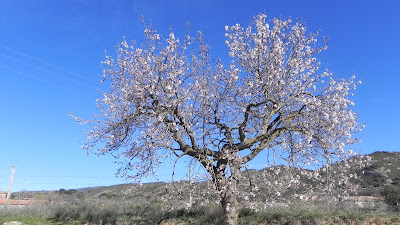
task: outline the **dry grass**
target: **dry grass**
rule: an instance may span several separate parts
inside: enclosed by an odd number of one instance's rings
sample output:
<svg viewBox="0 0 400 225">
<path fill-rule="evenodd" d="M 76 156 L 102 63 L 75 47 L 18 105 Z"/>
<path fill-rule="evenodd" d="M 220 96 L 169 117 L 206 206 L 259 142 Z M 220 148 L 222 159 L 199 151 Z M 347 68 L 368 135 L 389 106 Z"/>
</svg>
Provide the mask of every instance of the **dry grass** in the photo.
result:
<svg viewBox="0 0 400 225">
<path fill-rule="evenodd" d="M 150 204 L 135 203 L 134 201 L 124 201 L 112 199 L 98 200 L 65 201 L 53 202 L 38 202 L 38 204 L 29 206 L 18 210 L 0 209 L 0 224 L 9 221 L 19 221 L 29 225 L 68 224 L 74 225 L 81 224 L 91 225 L 112 224 L 122 225 L 133 224 L 147 224 L 180 225 L 189 224 L 193 225 L 222 224 L 222 210 L 218 205 L 196 206 L 190 209 L 178 208 L 171 210 L 160 202 L 154 202 Z M 254 225 L 286 224 L 291 225 L 316 224 L 347 224 L 351 225 L 384 224 L 400 224 L 400 216 L 387 210 L 383 205 L 378 209 L 366 211 L 362 211 L 353 204 L 344 204 L 338 205 L 331 203 L 303 204 L 293 204 L 288 207 L 268 207 L 267 209 L 257 212 L 253 210 L 244 208 L 240 210 L 239 219 L 239 224 Z"/>
</svg>

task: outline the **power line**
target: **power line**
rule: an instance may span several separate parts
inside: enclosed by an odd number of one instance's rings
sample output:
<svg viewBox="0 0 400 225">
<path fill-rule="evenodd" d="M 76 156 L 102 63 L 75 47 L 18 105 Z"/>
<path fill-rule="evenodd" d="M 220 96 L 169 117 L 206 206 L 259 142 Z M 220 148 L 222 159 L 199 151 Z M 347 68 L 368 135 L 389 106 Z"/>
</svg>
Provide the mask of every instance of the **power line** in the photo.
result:
<svg viewBox="0 0 400 225">
<path fill-rule="evenodd" d="M 72 92 L 88 97 L 93 98 L 93 96 L 88 95 L 71 89 L 67 88 L 51 82 L 41 79 L 35 76 L 31 75 L 18 71 L 15 70 L 4 66 L 0 65 L 0 68 L 2 68 L 13 72 L 29 78 L 34 79 L 52 86 L 66 90 Z"/>
<path fill-rule="evenodd" d="M 26 62 L 12 57 L 2 53 L 0 53 L 0 55 L 1 55 L 10 59 L 24 64 L 35 68 L 40 70 L 54 75 L 58 77 L 60 77 L 66 80 L 68 80 L 77 84 L 91 88 L 95 89 L 93 87 L 82 83 L 69 78 L 53 72 L 42 68 L 40 67 Z"/>
<path fill-rule="evenodd" d="M 6 46 L 0 44 L 0 47 L 4 48 L 8 50 L 24 56 L 32 59 L 44 64 L 71 74 L 81 78 L 84 79 L 97 83 L 97 81 L 93 80 L 81 75 L 70 71 L 55 65 L 50 63 L 46 62 L 45 61 L 29 55 L 18 51 Z"/>
<path fill-rule="evenodd" d="M 40 81 L 49 85 L 69 91 L 77 94 L 92 98 L 94 98 L 94 97 L 75 90 L 66 87 L 46 80 L 38 77 L 15 70 L 5 66 L 0 65 L 1 68 L 8 70 L 26 77 Z M 29 55 L 16 50 L 6 46 L 0 44 L 0 47 L 37 61 L 44 64 L 63 71 L 69 73 L 73 75 L 93 82 L 98 83 L 98 82 L 78 74 L 62 68 L 53 64 L 49 63 L 45 61 Z M 59 74 L 45 69 L 41 67 L 10 56 L 2 53 L 0 53 L 3 57 L 6 57 L 10 59 L 24 64 L 40 70 L 62 78 L 73 82 L 76 84 L 88 87 L 93 89 L 97 89 L 92 86 L 79 82 L 75 80 Z"/>
</svg>

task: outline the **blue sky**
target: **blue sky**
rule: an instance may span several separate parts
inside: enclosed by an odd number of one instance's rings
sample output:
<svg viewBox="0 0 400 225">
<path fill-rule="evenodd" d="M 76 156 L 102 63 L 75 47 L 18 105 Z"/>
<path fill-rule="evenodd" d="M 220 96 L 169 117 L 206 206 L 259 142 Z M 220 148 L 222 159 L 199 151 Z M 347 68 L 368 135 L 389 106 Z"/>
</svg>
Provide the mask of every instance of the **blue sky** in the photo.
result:
<svg viewBox="0 0 400 225">
<path fill-rule="evenodd" d="M 155 28 L 165 36 L 172 25 L 177 37 L 185 35 L 186 21 L 190 22 L 192 31 L 203 30 L 206 42 L 210 44 L 213 57 L 227 58 L 227 49 L 225 45 L 224 26 L 236 24 L 248 25 L 253 16 L 264 11 L 269 18 L 278 17 L 304 18 L 310 31 L 314 32 L 321 28 L 321 35 L 330 37 L 328 50 L 320 55 L 322 65 L 335 73 L 337 77 L 347 78 L 354 74 L 364 83 L 356 91 L 355 108 L 366 127 L 360 135 L 363 142 L 353 147 L 367 154 L 376 151 L 400 151 L 400 94 L 399 90 L 400 74 L 398 67 L 400 63 L 400 44 L 399 40 L 400 4 L 399 0 L 375 1 L 300 1 L 296 0 L 242 1 L 233 0 L 215 1 L 211 0 L 193 1 L 176 0 L 172 1 L 150 0 L 139 1 L 73 0 L 29 0 L 0 0 L 0 159 L 0 191 L 7 191 L 12 164 L 16 166 L 14 190 L 52 190 L 124 183 L 124 179 L 114 178 L 117 166 L 110 157 L 88 156 L 80 147 L 84 139 L 85 128 L 68 116 L 70 111 L 81 117 L 90 118 L 96 112 L 95 99 L 101 97 L 97 89 L 106 89 L 98 81 L 103 72 L 100 63 L 104 58 L 104 49 L 113 53 L 115 45 L 125 36 L 128 40 L 142 40 L 143 32 L 140 15 L 152 20 Z M 164 180 L 170 179 L 168 164 L 159 173 L 159 179 Z M 186 170 L 179 170 L 177 174 L 185 176 Z M 254 165 L 263 163 L 255 161 Z"/>
</svg>

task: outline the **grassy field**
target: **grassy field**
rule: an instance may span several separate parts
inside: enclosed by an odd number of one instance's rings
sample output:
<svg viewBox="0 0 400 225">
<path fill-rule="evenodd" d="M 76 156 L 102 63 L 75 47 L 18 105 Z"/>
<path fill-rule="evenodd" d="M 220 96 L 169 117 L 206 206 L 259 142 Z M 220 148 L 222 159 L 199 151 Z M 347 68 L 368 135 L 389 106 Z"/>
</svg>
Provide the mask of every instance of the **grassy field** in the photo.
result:
<svg viewBox="0 0 400 225">
<path fill-rule="evenodd" d="M 84 201 L 75 202 L 65 202 L 61 204 L 53 204 L 52 206 L 44 204 L 38 205 L 32 205 L 22 209 L 14 210 L 0 209 L 0 224 L 2 225 L 8 221 L 18 221 L 28 225 L 68 224 L 72 225 L 83 224 L 119 224 L 123 225 L 128 224 L 162 224 L 166 225 L 177 224 L 196 224 L 200 225 L 211 224 L 221 224 L 222 213 L 219 205 L 195 206 L 189 209 L 180 208 L 167 210 L 161 203 L 143 204 L 127 201 L 118 202 L 109 200 L 103 201 Z M 389 211 L 383 206 L 372 211 L 364 211 L 350 204 L 341 206 L 325 204 L 303 204 L 299 205 L 295 204 L 285 207 L 268 207 L 265 209 L 257 212 L 253 210 L 245 208 L 241 209 L 239 217 L 239 224 L 259 225 L 264 224 L 291 224 L 295 225 L 300 224 L 377 224 L 400 224 L 400 215 L 393 212 Z"/>
<path fill-rule="evenodd" d="M 217 198 L 214 194 L 204 195 L 202 190 L 209 191 L 209 182 L 201 182 L 191 185 L 186 181 L 173 183 L 183 186 L 178 194 L 174 192 L 174 186 L 170 186 L 166 183 L 126 184 L 103 187 L 89 187 L 89 188 L 52 191 L 14 193 L 11 197 L 16 199 L 31 198 L 35 203 L 21 210 L 0 208 L 0 225 L 8 221 L 18 221 L 28 225 L 43 224 L 85 224 L 89 225 L 102 224 L 162 224 L 167 225 L 182 224 L 222 224 L 222 216 L 221 207 L 217 204 L 213 204 Z M 400 209 L 399 205 L 400 195 L 400 170 L 398 166 L 400 161 L 400 153 L 377 152 L 370 155 L 372 159 L 370 164 L 364 168 L 359 168 L 355 164 L 352 172 L 359 174 L 361 180 L 354 180 L 359 186 L 359 196 L 380 197 L 382 200 L 360 208 L 353 202 L 336 204 L 325 197 L 319 198 L 314 203 L 304 202 L 293 203 L 297 199 L 282 194 L 281 202 L 293 202 L 286 206 L 264 207 L 264 200 L 255 196 L 256 207 L 265 209 L 256 211 L 244 207 L 253 207 L 252 203 L 245 199 L 238 199 L 244 204 L 239 216 L 239 224 L 277 224 L 297 225 L 302 224 L 342 224 L 361 225 L 400 224 Z M 193 194 L 193 201 L 203 203 L 208 205 L 195 205 L 189 209 L 185 208 L 189 197 L 189 193 Z M 261 171 L 249 170 L 247 176 L 256 175 Z M 294 189 L 290 192 L 301 194 L 301 190 Z M 318 186 L 314 185 L 313 194 L 318 192 Z M 165 196 L 172 197 L 161 200 Z M 252 180 L 257 183 L 257 178 Z"/>
</svg>

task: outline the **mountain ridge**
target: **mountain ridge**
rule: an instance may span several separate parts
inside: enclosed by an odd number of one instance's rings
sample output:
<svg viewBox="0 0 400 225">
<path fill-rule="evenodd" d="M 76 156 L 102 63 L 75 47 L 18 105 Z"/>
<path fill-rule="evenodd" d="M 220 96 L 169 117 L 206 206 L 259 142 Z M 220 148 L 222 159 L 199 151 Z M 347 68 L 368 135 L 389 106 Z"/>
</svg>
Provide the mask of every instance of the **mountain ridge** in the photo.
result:
<svg viewBox="0 0 400 225">
<path fill-rule="evenodd" d="M 202 182 L 196 183 L 185 181 L 181 181 L 173 184 L 180 186 L 179 190 L 170 187 L 168 183 L 162 182 L 158 182 L 138 184 L 122 184 L 109 186 L 95 187 L 90 187 L 67 190 L 61 189 L 57 191 L 37 192 L 24 192 L 14 193 L 13 196 L 20 196 L 17 198 L 25 198 L 27 197 L 34 198 L 45 193 L 50 194 L 57 194 L 66 198 L 83 199 L 135 199 L 135 201 L 144 202 L 155 201 L 161 199 L 166 199 L 168 195 L 174 196 L 174 201 L 188 202 L 191 195 L 197 201 L 207 200 L 212 201 L 216 196 L 214 193 L 207 197 L 204 193 L 213 188 L 211 182 Z M 351 195 L 364 196 L 382 197 L 383 190 L 388 187 L 397 187 L 400 182 L 400 152 L 378 151 L 370 154 L 361 156 L 362 157 L 369 157 L 370 161 L 360 168 L 356 164 L 352 165 L 351 157 L 347 162 L 350 166 L 349 172 L 358 174 L 358 179 L 352 179 L 351 182 L 358 186 L 357 193 Z M 322 193 L 321 188 L 323 186 L 302 178 L 305 185 L 300 188 L 288 188 L 281 193 L 278 199 L 283 202 L 306 193 Z M 260 175 L 264 169 L 262 170 L 253 170 L 245 171 L 244 174 L 249 177 L 255 177 L 250 182 L 246 181 L 238 188 L 246 191 L 250 190 L 254 192 L 254 198 L 268 197 L 268 190 L 262 189 L 261 180 L 259 179 Z M 344 161 L 334 163 L 332 168 L 339 168 Z M 260 187 L 257 191 L 252 189 L 252 183 L 254 187 L 258 185 Z M 248 197 L 244 198 L 240 201 L 248 201 Z M 301 169 L 297 171 L 301 174 Z"/>
</svg>

